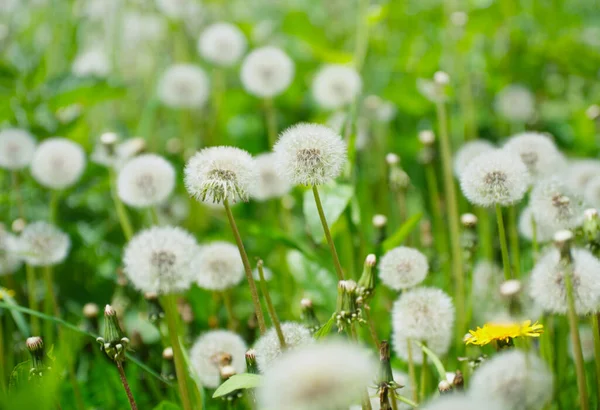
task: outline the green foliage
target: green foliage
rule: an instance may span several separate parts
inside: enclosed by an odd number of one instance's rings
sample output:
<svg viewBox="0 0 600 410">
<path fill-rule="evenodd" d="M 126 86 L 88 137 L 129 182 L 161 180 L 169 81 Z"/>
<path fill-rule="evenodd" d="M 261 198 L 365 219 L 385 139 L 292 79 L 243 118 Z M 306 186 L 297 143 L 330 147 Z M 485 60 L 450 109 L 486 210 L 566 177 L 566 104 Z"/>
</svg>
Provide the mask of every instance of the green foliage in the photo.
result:
<svg viewBox="0 0 600 410">
<path fill-rule="evenodd" d="M 255 388 L 259 385 L 261 380 L 261 376 L 256 374 L 246 373 L 244 374 L 240 374 L 234 375 L 228 379 L 216 389 L 212 397 L 216 398 L 224 396 L 236 390 L 249 389 Z"/>
</svg>

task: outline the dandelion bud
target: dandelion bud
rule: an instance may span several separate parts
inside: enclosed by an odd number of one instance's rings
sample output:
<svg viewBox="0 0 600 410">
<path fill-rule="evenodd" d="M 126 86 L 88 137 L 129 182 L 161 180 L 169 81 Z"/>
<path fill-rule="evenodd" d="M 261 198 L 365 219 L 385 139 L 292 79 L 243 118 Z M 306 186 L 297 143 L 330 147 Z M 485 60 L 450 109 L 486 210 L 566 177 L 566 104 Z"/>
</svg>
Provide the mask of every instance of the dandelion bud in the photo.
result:
<svg viewBox="0 0 600 410">
<path fill-rule="evenodd" d="M 379 353 L 380 363 L 378 383 L 383 383 L 381 382 L 389 383 L 394 383 L 394 378 L 391 367 L 390 358 L 390 347 L 388 341 L 382 340 L 380 346 Z"/>
<path fill-rule="evenodd" d="M 441 380 L 438 385 L 438 389 L 441 395 L 447 394 L 452 392 L 452 386 L 448 381 L 444 380 Z"/>
<path fill-rule="evenodd" d="M 246 39 L 239 28 L 231 24 L 223 22 L 218 22 L 207 27 L 200 35 L 197 46 L 199 54 L 206 60 L 216 65 L 226 67 L 231 66 L 240 60 L 246 49 Z"/>
<path fill-rule="evenodd" d="M 44 348 L 44 344 L 42 338 L 38 336 L 29 337 L 26 341 L 26 346 L 31 355 L 31 359 L 32 363 L 30 371 L 29 378 L 36 377 L 41 378 L 44 372 L 49 369 L 44 363 L 45 355 Z"/>
<path fill-rule="evenodd" d="M 172 347 L 167 347 L 163 350 L 162 354 L 163 362 L 162 360 L 161 376 L 167 380 L 176 380 L 176 372 L 174 362 L 174 353 Z"/>
<path fill-rule="evenodd" d="M 104 132 L 100 137 L 100 142 L 104 147 L 106 150 L 108 155 L 111 156 L 115 155 L 115 148 L 119 138 L 117 134 L 113 132 Z"/>
<path fill-rule="evenodd" d="M 375 287 L 375 280 L 374 267 L 376 263 L 376 256 L 373 254 L 369 254 L 365 260 L 363 271 L 357 285 L 357 289 L 356 293 L 361 299 L 361 304 L 366 304 L 367 300 L 372 294 Z"/>
<path fill-rule="evenodd" d="M 419 225 L 420 241 L 424 248 L 430 248 L 433 243 L 433 239 L 432 226 L 431 221 L 427 220 L 422 220 Z"/>
<path fill-rule="evenodd" d="M 381 259 L 379 266 L 379 276 L 382 282 L 391 289 L 398 290 L 409 288 L 417 285 L 425 279 L 429 270 L 429 265 L 427 259 L 421 252 L 416 249 L 402 246 L 393 249 L 385 253 Z"/>
<path fill-rule="evenodd" d="M 358 72 L 353 68 L 335 64 L 325 65 L 315 76 L 312 85 L 312 93 L 314 98 L 318 105 L 325 109 L 331 110 L 341 108 L 353 102 L 362 90 L 362 81 Z"/>
<path fill-rule="evenodd" d="M 384 227 L 387 223 L 387 218 L 385 215 L 377 214 L 375 215 L 374 215 L 372 219 L 372 223 L 374 227 L 380 229 Z"/>
<path fill-rule="evenodd" d="M 168 153 L 174 155 L 179 154 L 182 152 L 183 148 L 183 142 L 181 138 L 174 137 L 170 138 L 166 141 L 166 149 Z"/>
<path fill-rule="evenodd" d="M 52 189 L 65 189 L 75 184 L 80 178 L 83 173 L 86 163 L 85 153 L 82 147 L 78 144 L 66 138 L 49 138 L 40 143 L 34 153 L 31 163 L 31 173 L 34 179 L 44 187 Z"/>
<path fill-rule="evenodd" d="M 457 390 L 462 391 L 464 388 L 464 379 L 463 374 L 460 370 L 456 370 L 452 384 Z"/>
<path fill-rule="evenodd" d="M 595 120 L 599 118 L 600 116 L 600 106 L 593 104 L 586 109 L 586 116 L 591 120 Z"/>
<path fill-rule="evenodd" d="M 373 225 L 376 229 L 375 236 L 374 240 L 375 246 L 379 247 L 385 240 L 387 235 L 386 231 L 387 219 L 386 215 L 375 215 L 372 220 Z"/>
<path fill-rule="evenodd" d="M 357 296 L 356 292 L 357 288 L 357 283 L 352 280 L 342 280 L 338 282 L 338 292 L 335 317 L 338 330 L 338 332 L 342 332 L 347 326 L 352 325 L 354 321 L 363 322 L 361 309 L 357 305 Z"/>
<path fill-rule="evenodd" d="M 508 298 L 512 298 L 517 296 L 522 290 L 522 285 L 520 281 L 515 279 L 511 279 L 513 280 L 508 280 L 504 282 L 500 285 L 500 292 L 501 296 Z"/>
<path fill-rule="evenodd" d="M 83 307 L 82 312 L 86 320 L 85 321 L 84 327 L 93 333 L 97 332 L 98 325 L 98 321 L 99 309 L 98 305 L 94 303 L 86 303 Z"/>
<path fill-rule="evenodd" d="M 562 230 L 554 233 L 554 242 L 556 247 L 561 251 L 561 255 L 568 254 L 570 253 L 570 249 L 573 238 L 573 233 L 568 230 Z M 571 258 L 569 255 L 568 259 L 570 260 Z"/>
<path fill-rule="evenodd" d="M 595 209 L 587 209 L 584 213 L 583 232 L 586 239 L 591 250 L 595 253 L 600 247 L 600 219 L 598 215 L 598 211 Z"/>
<path fill-rule="evenodd" d="M 22 169 L 29 165 L 33 159 L 36 148 L 36 141 L 32 135 L 25 130 L 12 128 L 0 130 L 0 167 L 9 170 L 17 170 Z"/>
<path fill-rule="evenodd" d="M 304 321 L 307 328 L 313 333 L 317 331 L 321 326 L 314 309 L 312 300 L 308 298 L 303 298 L 300 303 L 301 303 L 302 313 L 302 317 Z"/>
<path fill-rule="evenodd" d="M 400 162 L 400 157 L 397 155 L 393 153 L 388 153 L 385 158 L 386 162 L 389 166 L 393 166 L 399 164 Z"/>
<path fill-rule="evenodd" d="M 461 223 L 467 228 L 472 228 L 476 226 L 478 220 L 476 216 L 474 214 L 468 213 L 464 213 L 466 214 L 461 215 Z"/>
<path fill-rule="evenodd" d="M 130 342 L 128 338 L 123 336 L 123 332 L 119 323 L 116 310 L 112 306 L 107 304 L 104 311 L 104 337 L 100 337 L 96 339 L 100 346 L 101 350 L 105 352 L 110 359 L 116 362 L 123 362 L 125 359 L 126 350 Z"/>
<path fill-rule="evenodd" d="M 11 230 L 16 233 L 21 233 L 24 229 L 26 225 L 26 224 L 25 220 L 21 218 L 18 218 L 14 220 L 11 225 Z"/>
<path fill-rule="evenodd" d="M 424 145 L 426 146 L 430 146 L 434 144 L 435 142 L 435 134 L 430 130 L 423 130 L 419 132 L 418 137 L 419 141 Z"/>
<path fill-rule="evenodd" d="M 477 247 L 479 240 L 478 233 L 476 229 L 477 222 L 477 218 L 474 214 L 466 213 L 461 216 L 461 222 L 465 229 L 461 233 L 461 246 L 464 256 L 465 262 L 470 266 L 473 262 L 474 257 L 476 254 Z"/>
<path fill-rule="evenodd" d="M 410 185 L 410 179 L 407 173 L 400 167 L 399 162 L 399 156 L 397 162 L 390 163 L 388 178 L 391 189 L 395 191 L 405 191 Z"/>
<path fill-rule="evenodd" d="M 247 373 L 255 374 L 259 374 L 258 366 L 256 360 L 256 352 L 254 349 L 250 349 L 245 353 L 246 369 Z"/>
</svg>

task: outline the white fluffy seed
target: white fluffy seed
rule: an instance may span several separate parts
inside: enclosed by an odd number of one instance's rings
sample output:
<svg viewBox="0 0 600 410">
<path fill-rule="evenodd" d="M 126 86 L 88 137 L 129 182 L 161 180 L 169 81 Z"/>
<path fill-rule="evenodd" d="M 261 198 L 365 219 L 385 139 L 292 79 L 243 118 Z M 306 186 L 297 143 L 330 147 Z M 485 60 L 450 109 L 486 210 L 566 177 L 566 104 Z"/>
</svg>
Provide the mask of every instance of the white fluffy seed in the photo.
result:
<svg viewBox="0 0 600 410">
<path fill-rule="evenodd" d="M 218 22 L 212 24 L 204 29 L 200 35 L 197 46 L 199 54 L 206 60 L 216 65 L 227 67 L 231 66 L 239 61 L 245 52 L 247 43 L 244 35 L 239 28 L 232 24 L 225 22 Z"/>
<path fill-rule="evenodd" d="M 189 109 L 202 107 L 205 103 L 209 95 L 209 81 L 207 76 L 201 68 L 191 64 L 176 64 L 167 68 L 160 79 L 158 85 L 158 96 L 162 103 L 167 106 L 173 108 L 184 108 Z"/>
<path fill-rule="evenodd" d="M 238 284 L 243 278 L 244 274 L 242 260 L 236 246 L 227 242 L 219 241 L 215 241 L 208 244 L 202 245 L 193 263 L 196 282 L 201 288 L 220 291 L 230 288 Z"/>
<path fill-rule="evenodd" d="M 275 329 L 272 328 L 257 340 L 254 346 L 257 364 L 263 374 L 282 353 L 280 343 Z M 286 345 L 285 351 L 292 350 L 302 346 L 310 344 L 315 341 L 311 333 L 303 324 L 291 322 L 285 322 L 281 324 L 281 328 Z"/>
<path fill-rule="evenodd" d="M 357 71 L 350 67 L 334 64 L 324 66 L 315 76 L 312 85 L 312 93 L 314 98 L 318 105 L 325 109 L 331 110 L 340 108 L 349 104 L 356 98 L 361 91 L 362 85 L 362 81 Z"/>
<path fill-rule="evenodd" d="M 14 128 L 9 128 L 0 131 L 0 167 L 9 170 L 19 170 L 29 165 L 33 157 L 36 147 L 36 141 L 32 135 L 26 130 Z"/>
<path fill-rule="evenodd" d="M 117 192 L 122 201 L 128 205 L 140 208 L 157 205 L 166 199 L 172 192 L 175 186 L 175 171 L 172 165 L 162 157 L 154 154 L 144 154 L 128 161 L 119 172 L 117 182 Z"/>
<path fill-rule="evenodd" d="M 416 249 L 402 246 L 393 249 L 385 253 L 381 259 L 379 265 L 379 277 L 385 285 L 395 290 L 399 290 L 409 288 L 417 285 L 425 279 L 429 270 L 429 265 L 426 257 Z"/>
<path fill-rule="evenodd" d="M 243 62 L 240 75 L 242 83 L 247 92 L 255 96 L 262 98 L 269 98 L 274 97 L 284 92 L 289 86 L 293 80 L 295 68 L 292 60 L 284 51 L 276 47 L 266 46 L 254 50 L 247 55 Z"/>
<path fill-rule="evenodd" d="M 65 138 L 60 138 L 56 137 L 47 139 L 40 143 L 35 151 L 31 164 L 31 172 L 34 179 L 44 187 L 54 189 L 65 189 L 75 184 L 81 176 L 84 170 L 86 163 L 85 154 L 82 147 L 78 144 Z"/>
<path fill-rule="evenodd" d="M 43 222 L 33 222 L 25 226 L 18 240 L 18 252 L 22 257 L 25 262 L 33 266 L 50 266 L 58 264 L 64 261 L 68 254 L 71 243 L 68 235 L 53 225 Z"/>
</svg>

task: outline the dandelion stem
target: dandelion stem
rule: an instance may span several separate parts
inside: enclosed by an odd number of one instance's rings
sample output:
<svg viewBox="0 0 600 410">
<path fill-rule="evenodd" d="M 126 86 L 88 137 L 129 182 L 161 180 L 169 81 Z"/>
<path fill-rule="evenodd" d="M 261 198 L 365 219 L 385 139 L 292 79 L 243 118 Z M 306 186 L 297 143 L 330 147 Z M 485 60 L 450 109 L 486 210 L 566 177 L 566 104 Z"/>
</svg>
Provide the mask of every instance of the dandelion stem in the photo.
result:
<svg viewBox="0 0 600 410">
<path fill-rule="evenodd" d="M 268 148 L 272 148 L 275 143 L 277 139 L 277 122 L 276 113 L 274 105 L 272 98 L 264 98 L 264 106 L 267 126 Z"/>
<path fill-rule="evenodd" d="M 238 323 L 233 310 L 233 306 L 232 306 L 230 294 L 228 290 L 223 290 L 222 295 L 224 303 L 228 318 L 228 328 L 234 332 L 237 328 Z"/>
<path fill-rule="evenodd" d="M 487 209 L 481 207 L 477 207 L 476 212 L 478 220 L 478 227 L 479 239 L 482 251 L 483 257 L 489 262 L 493 261 L 492 228 L 490 219 L 490 215 Z"/>
<path fill-rule="evenodd" d="M 442 262 L 443 269 L 446 274 L 446 278 L 448 285 L 451 285 L 451 274 L 448 263 L 448 240 L 445 229 L 445 225 L 443 219 L 437 177 L 433 163 L 427 163 L 425 166 L 425 173 L 429 195 L 430 204 L 432 212 L 435 235 L 434 243 L 436 247 Z"/>
<path fill-rule="evenodd" d="M 427 356 L 423 351 L 422 358 L 421 374 L 420 387 L 420 401 L 422 402 L 425 400 L 427 387 L 427 376 L 428 378 L 427 369 Z"/>
<path fill-rule="evenodd" d="M 366 319 L 371 337 L 372 338 L 376 348 L 379 350 L 380 346 L 380 344 L 376 329 L 373 320 L 371 316 L 370 308 L 369 306 L 365 306 L 364 313 L 365 311 Z"/>
<path fill-rule="evenodd" d="M 35 268 L 29 264 L 26 264 L 26 272 L 28 292 L 28 303 L 31 310 L 37 311 L 36 288 L 36 281 Z M 36 316 L 32 315 L 30 318 L 31 331 L 31 335 L 38 335 L 40 332 L 40 327 L 39 320 Z"/>
<path fill-rule="evenodd" d="M 395 397 L 400 401 L 414 408 L 418 407 L 418 405 L 416 402 L 416 401 L 411 400 L 401 395 L 397 395 L 393 396 Z"/>
<path fill-rule="evenodd" d="M 111 194 L 115 207 L 121 228 L 126 240 L 129 241 L 133 236 L 134 231 L 128 216 L 127 211 L 124 205 L 120 199 L 116 190 L 116 173 L 114 169 L 110 168 L 109 171 L 109 175 L 111 190 Z"/>
<path fill-rule="evenodd" d="M 3 326 L 4 322 L 4 314 L 0 318 L 0 388 L 3 395 L 6 392 L 5 371 L 7 368 L 5 363 L 6 359 L 4 345 L 4 330 Z"/>
<path fill-rule="evenodd" d="M 537 235 L 537 223 L 532 214 L 531 218 L 532 236 L 532 241 L 533 259 L 534 263 L 537 262 L 539 251 L 539 247 Z"/>
<path fill-rule="evenodd" d="M 513 261 L 512 265 L 514 270 L 515 277 L 520 279 L 520 264 L 521 262 L 520 257 L 519 238 L 517 228 L 517 205 L 512 205 L 514 206 L 509 207 L 508 214 L 508 219 L 510 244 L 512 260 Z"/>
<path fill-rule="evenodd" d="M 117 360 L 116 365 L 119 372 L 120 379 L 122 383 L 126 393 L 132 410 L 137 410 L 137 405 L 134 398 L 132 393 L 128 382 L 121 362 Z"/>
<path fill-rule="evenodd" d="M 412 341 L 409 339 L 406 340 L 407 346 L 408 364 L 409 372 L 409 376 L 412 388 L 412 398 L 414 402 L 418 402 L 418 388 L 415 370 L 413 357 L 412 346 Z"/>
<path fill-rule="evenodd" d="M 500 242 L 502 258 L 503 268 L 505 280 L 509 280 L 512 276 L 511 274 L 510 263 L 508 253 L 508 249 L 504 224 L 502 212 L 500 205 L 496 204 L 496 212 L 498 228 L 498 234 Z"/>
<path fill-rule="evenodd" d="M 236 223 L 227 199 L 225 199 L 223 203 L 239 252 L 242 259 L 246 276 L 248 282 L 255 311 L 261 335 L 263 335 L 266 331 L 266 326 L 264 317 L 260 303 L 260 301 L 256 285 L 252 275 L 252 269 Z"/>
<path fill-rule="evenodd" d="M 600 314 L 597 313 L 592 315 L 592 328 L 594 344 L 595 365 L 596 371 L 596 380 L 597 386 L 596 390 L 598 399 L 599 407 L 600 405 L 600 327 L 599 323 L 600 319 Z"/>
<path fill-rule="evenodd" d="M 280 344 L 281 350 L 286 349 L 286 344 L 284 336 L 279 319 L 275 310 L 270 296 L 264 276 L 263 261 L 259 260 L 257 264 L 257 269 L 259 274 L 261 290 L 265 299 L 267 306 L 268 312 L 277 335 Z"/>
<path fill-rule="evenodd" d="M 328 225 L 323 209 L 320 197 L 316 186 L 313 186 L 312 189 L 315 201 L 319 215 L 323 228 L 333 259 L 335 269 L 339 280 L 344 280 L 344 276 L 338 256 Z"/>
<path fill-rule="evenodd" d="M 436 104 L 439 133 L 440 148 L 442 161 L 443 171 L 444 190 L 448 214 L 451 248 L 455 286 L 455 294 L 456 312 L 457 318 L 464 320 L 465 311 L 464 280 L 462 254 L 460 238 L 460 234 L 458 204 L 456 192 L 456 188 L 454 184 L 452 170 L 452 154 L 448 129 L 446 108 L 444 102 L 441 101 Z"/>
<path fill-rule="evenodd" d="M 180 396 L 184 410 L 192 410 L 192 408 L 188 385 L 187 373 L 184 359 L 178 335 L 179 324 L 179 320 L 176 303 L 176 296 L 171 294 L 165 296 L 163 305 L 165 312 L 171 346 L 173 349 L 174 358 L 177 380 Z"/>
<path fill-rule="evenodd" d="M 18 171 L 13 171 L 11 172 L 13 191 L 17 205 L 18 214 L 21 219 L 25 220 L 24 202 L 23 199 L 20 187 Z"/>
<path fill-rule="evenodd" d="M 48 265 L 43 267 L 43 275 L 46 288 L 46 296 L 44 300 L 44 313 L 50 316 L 54 315 L 55 316 L 59 317 L 59 311 L 56 296 L 54 291 L 53 280 L 53 267 Z M 53 328 L 54 328 L 52 323 L 48 321 L 44 322 L 44 337 L 47 341 L 50 346 L 53 342 Z"/>
<path fill-rule="evenodd" d="M 568 308 L 568 315 L 572 344 L 576 367 L 577 382 L 580 400 L 580 408 L 583 410 L 589 410 L 589 403 L 587 393 L 585 370 L 578 324 L 577 313 L 575 309 L 575 302 L 573 294 L 572 274 L 570 265 L 569 267 L 568 265 L 564 276 Z"/>
</svg>

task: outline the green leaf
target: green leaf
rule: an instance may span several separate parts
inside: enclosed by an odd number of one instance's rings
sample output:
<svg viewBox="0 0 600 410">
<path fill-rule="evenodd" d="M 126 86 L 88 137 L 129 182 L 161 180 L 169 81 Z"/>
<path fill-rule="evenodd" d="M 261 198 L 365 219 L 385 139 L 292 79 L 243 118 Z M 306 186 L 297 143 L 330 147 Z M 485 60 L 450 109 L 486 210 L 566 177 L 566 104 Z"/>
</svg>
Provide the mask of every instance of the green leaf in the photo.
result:
<svg viewBox="0 0 600 410">
<path fill-rule="evenodd" d="M 162 401 L 156 406 L 155 406 L 153 410 L 180 410 L 181 408 L 176 404 L 169 401 Z"/>
<path fill-rule="evenodd" d="M 9 390 L 16 389 L 22 383 L 27 382 L 29 375 L 29 371 L 31 364 L 30 360 L 19 363 L 15 366 L 11 372 L 9 379 Z"/>
<path fill-rule="evenodd" d="M 421 342 L 418 342 L 421 347 L 422 351 L 426 354 L 433 363 L 437 370 L 440 378 L 440 380 L 446 380 L 446 372 L 444 367 L 441 361 L 437 355 Z"/>
<path fill-rule="evenodd" d="M 332 328 L 335 323 L 335 315 L 332 315 L 330 319 L 316 332 L 314 333 L 313 337 L 318 340 L 324 337 L 330 333 Z"/>
<path fill-rule="evenodd" d="M 50 90 L 50 97 L 47 104 L 54 110 L 75 104 L 79 104 L 85 106 L 90 106 L 108 100 L 122 98 L 126 93 L 126 88 L 119 85 L 112 84 L 104 80 L 93 79 L 91 78 L 75 79 L 69 76 L 68 78 L 54 81 L 47 85 Z"/>
<path fill-rule="evenodd" d="M 422 217 L 422 211 L 412 216 L 401 225 L 393 234 L 383 242 L 383 250 L 386 252 L 402 244 L 403 242 L 416 226 Z"/>
<path fill-rule="evenodd" d="M 30 336 L 30 332 L 29 327 L 22 313 L 15 309 L 11 309 L 10 312 L 22 336 L 26 337 Z M 16 302 L 8 293 L 5 289 L 0 287 L 0 300 L 4 300 L 8 305 L 13 306 L 18 306 Z"/>
<path fill-rule="evenodd" d="M 326 220 L 330 228 L 330 230 L 348 205 L 354 194 L 354 188 L 346 184 L 336 184 L 320 187 L 318 188 Z M 303 205 L 304 215 L 311 235 L 315 241 L 320 242 L 324 240 L 324 232 L 316 205 L 312 190 L 304 192 Z"/>
<path fill-rule="evenodd" d="M 258 386 L 260 382 L 262 377 L 260 375 L 248 373 L 244 373 L 240 374 L 237 374 L 231 377 L 218 387 L 214 393 L 212 397 L 215 398 L 223 396 L 228 394 L 236 390 L 254 388 Z"/>
</svg>

